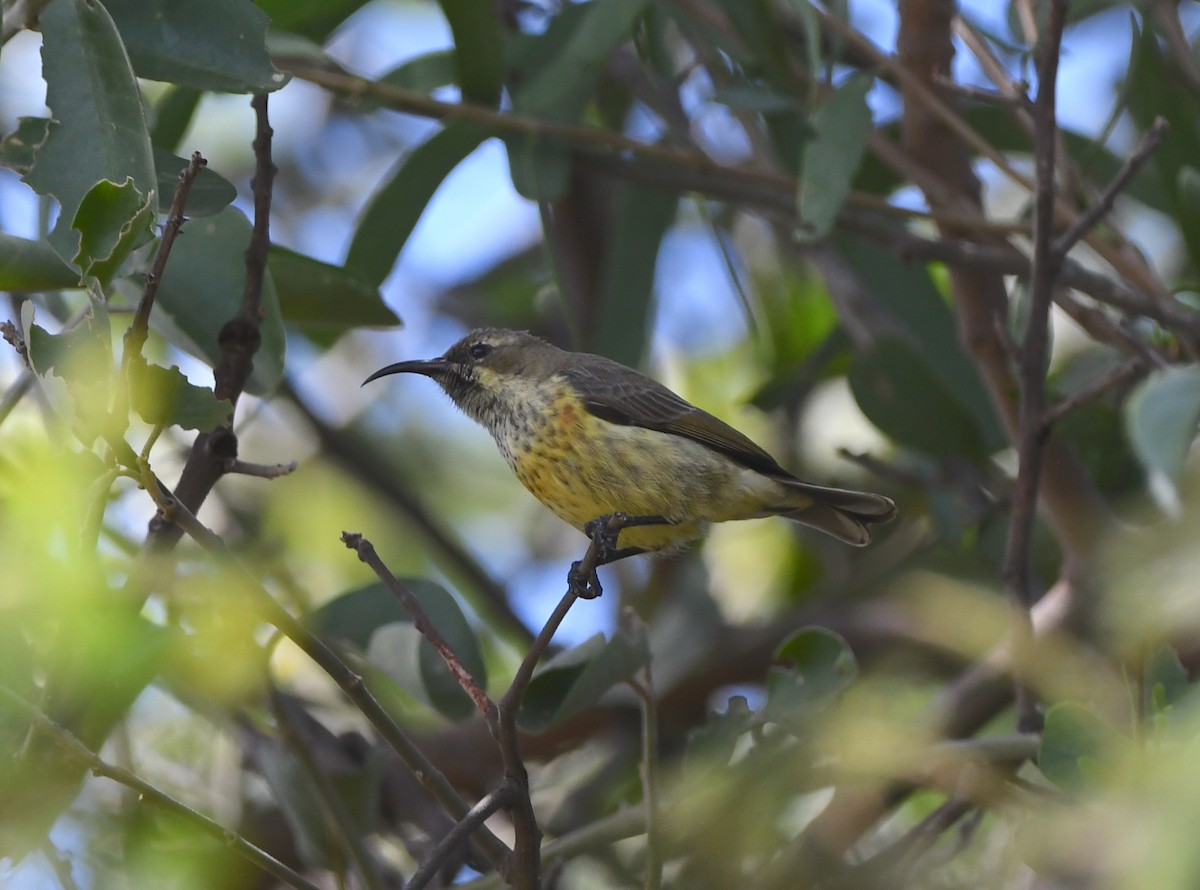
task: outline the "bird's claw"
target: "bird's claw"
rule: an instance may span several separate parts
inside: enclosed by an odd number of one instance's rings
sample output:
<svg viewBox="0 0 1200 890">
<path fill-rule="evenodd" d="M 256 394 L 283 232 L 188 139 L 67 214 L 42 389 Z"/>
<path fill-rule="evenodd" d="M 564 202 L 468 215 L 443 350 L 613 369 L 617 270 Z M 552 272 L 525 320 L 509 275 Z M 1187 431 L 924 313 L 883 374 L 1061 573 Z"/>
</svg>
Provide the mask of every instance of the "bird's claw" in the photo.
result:
<svg viewBox="0 0 1200 890">
<path fill-rule="evenodd" d="M 595 567 L 585 572 L 582 561 L 575 561 L 572 565 L 568 575 L 568 582 L 569 590 L 581 599 L 591 599 L 598 598 L 603 592 Z"/>
</svg>

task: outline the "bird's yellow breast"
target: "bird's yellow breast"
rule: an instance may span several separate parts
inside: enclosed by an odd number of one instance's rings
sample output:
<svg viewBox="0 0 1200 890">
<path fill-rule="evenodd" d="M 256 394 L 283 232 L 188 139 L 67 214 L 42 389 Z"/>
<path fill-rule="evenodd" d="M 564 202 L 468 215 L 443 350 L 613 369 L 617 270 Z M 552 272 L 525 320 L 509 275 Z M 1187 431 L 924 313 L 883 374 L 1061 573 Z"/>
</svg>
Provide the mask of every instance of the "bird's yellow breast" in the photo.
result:
<svg viewBox="0 0 1200 890">
<path fill-rule="evenodd" d="M 495 436 L 512 470 L 530 492 L 566 522 L 581 530 L 593 520 L 619 511 L 637 517 L 662 517 L 671 523 L 625 529 L 619 536 L 618 546 L 657 550 L 700 538 L 707 523 L 757 515 L 764 505 L 766 480 L 695 441 L 668 433 L 610 423 L 591 414 L 565 381 L 548 390 L 543 389 L 513 407 L 514 420 Z"/>
</svg>

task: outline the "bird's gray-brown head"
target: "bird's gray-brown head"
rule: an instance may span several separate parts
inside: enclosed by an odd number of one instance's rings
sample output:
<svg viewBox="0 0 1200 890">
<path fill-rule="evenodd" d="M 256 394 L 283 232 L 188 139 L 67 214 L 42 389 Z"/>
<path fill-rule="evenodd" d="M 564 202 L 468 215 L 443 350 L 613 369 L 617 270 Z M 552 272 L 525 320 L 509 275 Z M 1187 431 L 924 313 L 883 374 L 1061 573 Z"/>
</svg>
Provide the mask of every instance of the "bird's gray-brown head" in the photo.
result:
<svg viewBox="0 0 1200 890">
<path fill-rule="evenodd" d="M 480 328 L 472 331 L 437 358 L 399 362 L 385 367 L 369 376 L 363 385 L 384 376 L 402 373 L 421 374 L 435 380 L 463 412 L 494 432 L 498 416 L 532 398 L 538 387 L 546 385 L 563 370 L 566 353 L 527 332 L 493 328 Z"/>
</svg>

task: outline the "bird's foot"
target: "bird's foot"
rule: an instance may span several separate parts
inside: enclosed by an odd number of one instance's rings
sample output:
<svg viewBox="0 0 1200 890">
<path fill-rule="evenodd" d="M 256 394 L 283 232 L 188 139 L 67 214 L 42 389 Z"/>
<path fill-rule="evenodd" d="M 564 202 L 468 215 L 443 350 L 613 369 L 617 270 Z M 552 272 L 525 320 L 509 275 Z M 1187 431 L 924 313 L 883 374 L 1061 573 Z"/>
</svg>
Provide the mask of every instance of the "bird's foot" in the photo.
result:
<svg viewBox="0 0 1200 890">
<path fill-rule="evenodd" d="M 633 516 L 619 511 L 590 521 L 583 528 L 593 544 L 584 560 L 574 562 L 568 575 L 569 589 L 581 598 L 592 599 L 602 595 L 602 589 L 595 568 L 644 551 L 639 547 L 618 548 L 619 533 L 626 528 L 651 525 L 674 524 L 673 520 L 657 516 Z"/>
<path fill-rule="evenodd" d="M 569 590 L 581 599 L 593 599 L 599 597 L 603 592 L 595 567 L 588 569 L 584 567 L 584 561 L 574 561 L 568 573 L 568 584 Z"/>
</svg>

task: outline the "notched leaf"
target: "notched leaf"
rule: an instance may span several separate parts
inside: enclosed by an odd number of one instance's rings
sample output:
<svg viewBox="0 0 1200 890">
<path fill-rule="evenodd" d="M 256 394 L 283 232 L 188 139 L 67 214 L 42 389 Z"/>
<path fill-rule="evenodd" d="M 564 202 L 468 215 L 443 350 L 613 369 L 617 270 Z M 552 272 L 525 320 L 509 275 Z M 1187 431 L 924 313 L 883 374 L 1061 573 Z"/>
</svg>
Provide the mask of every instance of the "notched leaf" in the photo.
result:
<svg viewBox="0 0 1200 890">
<path fill-rule="evenodd" d="M 233 410 L 230 401 L 217 399 L 211 389 L 191 384 L 176 365 L 168 368 L 150 364 L 139 358 L 134 358 L 130 368 L 130 399 L 132 407 L 145 422 L 158 426 L 179 426 L 200 431 L 210 431 L 228 421 Z"/>
</svg>

